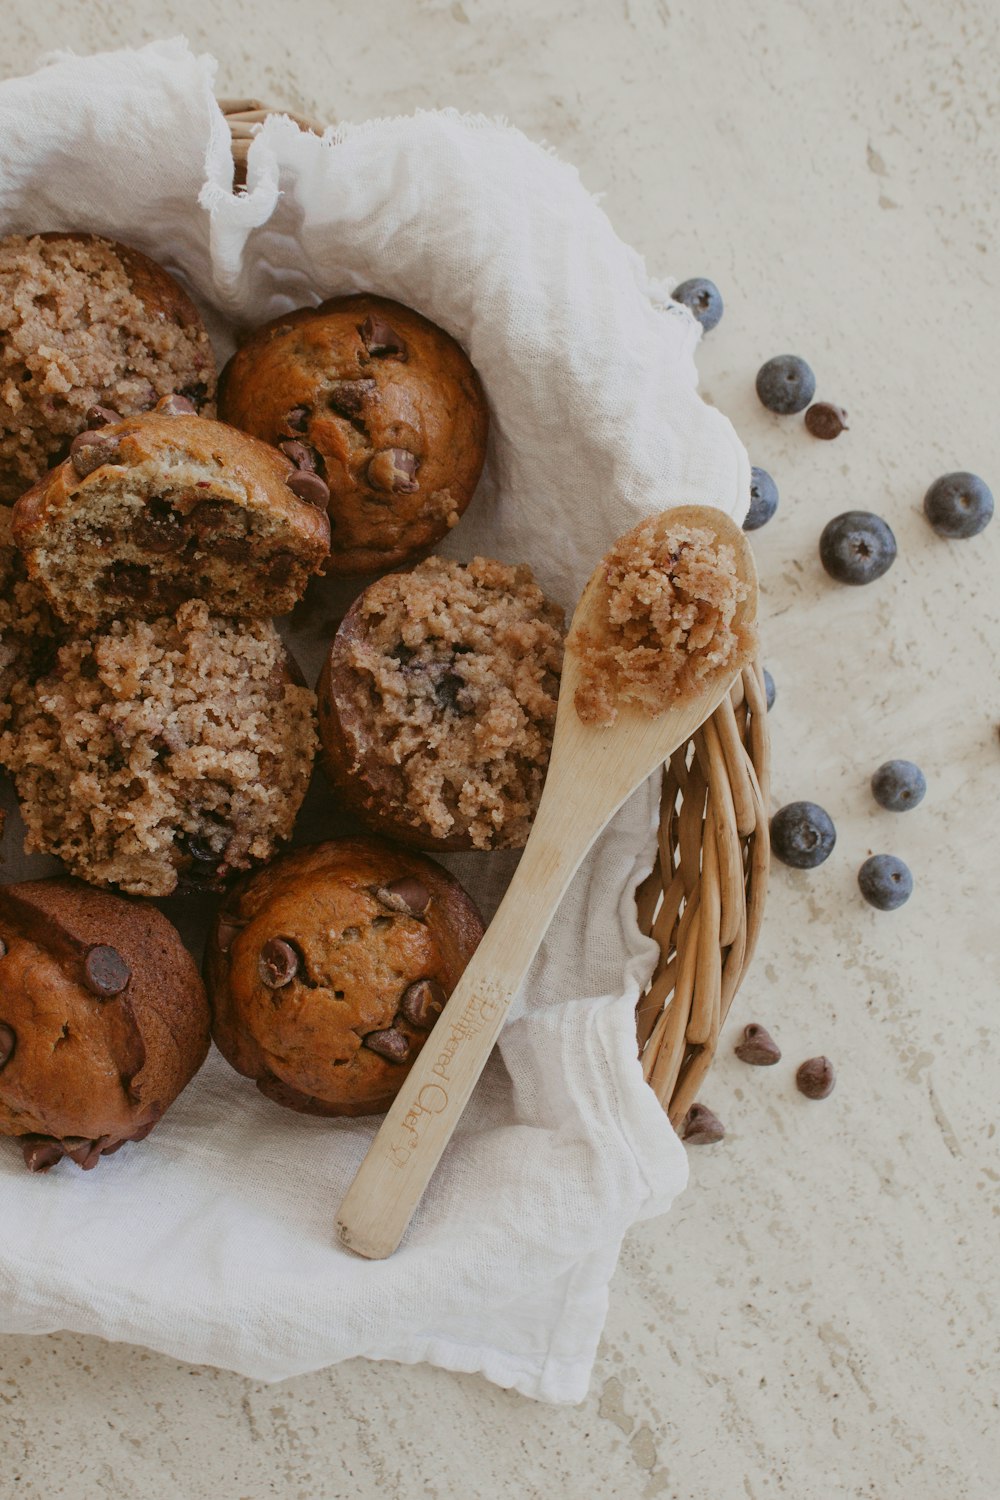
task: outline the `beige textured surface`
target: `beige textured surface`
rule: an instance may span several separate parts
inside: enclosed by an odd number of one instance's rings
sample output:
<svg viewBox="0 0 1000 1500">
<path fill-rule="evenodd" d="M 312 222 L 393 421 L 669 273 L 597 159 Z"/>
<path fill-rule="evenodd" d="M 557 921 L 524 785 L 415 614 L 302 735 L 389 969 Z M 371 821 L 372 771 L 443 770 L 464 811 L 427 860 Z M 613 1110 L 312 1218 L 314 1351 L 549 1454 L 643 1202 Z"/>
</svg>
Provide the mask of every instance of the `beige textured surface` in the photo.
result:
<svg viewBox="0 0 1000 1500">
<path fill-rule="evenodd" d="M 703 1095 L 729 1125 L 727 1142 L 694 1155 L 692 1186 L 671 1218 L 639 1227 L 626 1244 L 590 1398 L 578 1410 L 537 1407 L 471 1378 L 359 1362 L 272 1388 L 71 1335 L 0 1340 L 0 1496 L 26 1500 L 208 1497 L 572 1497 L 748 1500 L 992 1500 L 998 1491 L 998 1220 L 996 934 L 986 882 L 997 877 L 999 521 L 979 540 L 948 545 L 932 536 L 918 509 L 924 487 L 938 472 L 968 466 L 1000 487 L 995 405 L 1000 298 L 996 250 L 1000 101 L 995 0 L 798 0 L 622 0 L 455 0 L 287 0 L 283 6 L 140 0 L 128 7 L 41 0 L 5 15 L 4 71 L 23 71 L 53 43 L 85 51 L 182 31 L 224 60 L 219 84 L 329 116 L 355 117 L 439 104 L 501 112 L 575 161 L 620 230 L 662 273 L 714 275 L 727 296 L 727 315 L 700 355 L 705 393 L 728 411 L 783 491 L 779 517 L 758 536 L 768 661 L 776 678 L 776 799 L 810 795 L 828 806 L 840 829 L 835 857 L 812 876 L 777 870 L 760 956 L 728 1035 L 752 1017 L 769 1025 L 786 1052 L 777 1069 L 751 1070 L 724 1055 Z M 883 511 L 897 531 L 902 558 L 882 585 L 849 592 L 827 583 L 814 557 L 826 518 L 854 504 Z M 760 410 L 751 386 L 759 362 L 789 349 L 812 360 L 824 395 L 849 407 L 853 430 L 827 446 Z M 893 850 L 911 862 L 918 891 L 899 914 L 871 913 L 856 896 L 853 872 L 870 850 Z M 871 770 L 891 754 L 920 760 L 931 785 L 923 808 L 899 818 L 876 810 L 865 789 Z M 791 1079 L 797 1061 L 822 1050 L 839 1065 L 839 1088 L 824 1104 L 799 1100 Z"/>
</svg>

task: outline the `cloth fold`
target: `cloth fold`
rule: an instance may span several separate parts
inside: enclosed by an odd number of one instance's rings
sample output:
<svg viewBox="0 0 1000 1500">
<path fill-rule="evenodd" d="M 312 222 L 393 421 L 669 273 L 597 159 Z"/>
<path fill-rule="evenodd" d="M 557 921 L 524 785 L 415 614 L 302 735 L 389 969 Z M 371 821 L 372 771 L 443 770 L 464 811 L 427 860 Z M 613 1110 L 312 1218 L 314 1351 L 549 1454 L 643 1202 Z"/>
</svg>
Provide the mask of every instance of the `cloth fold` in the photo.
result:
<svg viewBox="0 0 1000 1500">
<path fill-rule="evenodd" d="M 578 1402 L 585 1394 L 622 1236 L 635 1219 L 665 1211 L 686 1181 L 685 1155 L 637 1064 L 633 1009 L 656 956 L 636 927 L 633 890 L 652 864 L 658 786 L 638 791 L 600 839 L 568 892 L 490 1063 L 401 1248 L 388 1262 L 366 1263 L 334 1246 L 333 1214 L 379 1122 L 309 1120 L 269 1104 L 215 1054 L 150 1139 L 84 1174 L 63 1168 L 41 1179 L 25 1174 L 17 1148 L 0 1140 L 0 1332 L 76 1329 L 273 1381 L 357 1355 L 473 1371 L 539 1399 Z M 321 138 L 301 134 L 287 118 L 271 117 L 251 145 L 246 196 L 232 196 L 228 130 L 212 95 L 215 64 L 177 39 L 96 57 L 56 56 L 31 77 L 0 83 L 0 234 L 83 228 L 134 243 L 179 275 L 206 313 L 221 361 L 233 348 L 234 331 L 335 293 L 372 289 L 415 307 L 461 340 L 482 377 L 493 415 L 488 462 L 476 499 L 442 551 L 530 562 L 546 592 L 570 611 L 591 568 L 613 539 L 645 515 L 673 503 L 710 502 L 741 520 L 749 497 L 749 460 L 727 420 L 698 398 L 693 354 L 701 331 L 620 241 L 573 169 L 505 123 L 445 111 L 336 127 Z M 508 855 L 446 858 L 488 915 L 514 868 Z M 10 880 L 45 868 L 21 855 L 16 818 L 3 847 Z M 290 636 L 307 670 L 317 671 L 325 640 L 308 628 Z"/>
</svg>

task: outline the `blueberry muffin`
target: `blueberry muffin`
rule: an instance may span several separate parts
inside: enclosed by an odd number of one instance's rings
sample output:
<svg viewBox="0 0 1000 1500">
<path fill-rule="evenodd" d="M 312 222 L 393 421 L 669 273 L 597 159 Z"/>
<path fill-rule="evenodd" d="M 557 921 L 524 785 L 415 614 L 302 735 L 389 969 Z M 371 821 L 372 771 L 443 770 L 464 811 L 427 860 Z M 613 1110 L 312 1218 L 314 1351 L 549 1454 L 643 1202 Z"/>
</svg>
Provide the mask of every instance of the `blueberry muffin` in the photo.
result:
<svg viewBox="0 0 1000 1500">
<path fill-rule="evenodd" d="M 58 617 L 82 631 L 120 616 L 152 619 L 191 598 L 208 598 L 217 614 L 254 618 L 286 614 L 302 595 L 310 575 L 321 570 L 330 543 L 326 507 L 300 495 L 300 471 L 278 451 L 221 423 L 198 417 L 180 397 L 165 397 L 154 413 L 118 420 L 111 411 L 92 414 L 94 425 L 74 438 L 69 457 L 20 498 L 14 510 L 14 539 L 26 556 L 29 575 L 40 584 Z"/>
<path fill-rule="evenodd" d="M 232 1066 L 275 1102 L 305 1113 L 334 1116 L 378 1113 L 388 1108 L 484 933 L 476 908 L 456 880 L 429 859 L 367 838 L 335 840 L 292 852 L 242 882 L 226 900 L 207 947 L 206 970 L 216 1044 Z"/>
<path fill-rule="evenodd" d="M 74 880 L 61 878 L 0 887 L 0 1135 L 18 1137 L 29 1170 L 44 1173 L 65 1157 L 87 1170 L 125 1143 L 144 1139 L 204 1062 L 209 1047 L 209 1009 L 197 968 L 171 923 L 152 906 L 92 889 Z"/>
<path fill-rule="evenodd" d="M 69 441 L 85 427 L 87 410 L 97 403 L 129 415 L 151 408 L 165 394 L 181 392 L 204 414 L 213 416 L 216 378 L 214 354 L 196 308 L 174 279 L 153 261 L 130 247 L 91 235 L 58 233 L 0 239 L 0 502 L 9 504 L 67 454 Z"/>
<path fill-rule="evenodd" d="M 175 614 L 149 622 L 114 622 L 104 633 L 63 643 L 53 665 L 14 706 L 11 725 L 0 741 L 0 757 L 12 772 L 27 832 L 26 850 L 56 854 L 74 874 L 94 884 L 113 885 L 134 895 L 167 896 L 181 883 L 219 887 L 228 876 L 269 858 L 289 835 L 308 784 L 315 751 L 314 701 L 270 622 L 236 622 L 210 616 L 205 603 L 191 600 Z"/>
<path fill-rule="evenodd" d="M 61 628 L 39 587 L 28 579 L 23 557 L 13 543 L 11 509 L 0 506 L 0 731 L 7 727 L 12 711 L 12 700 L 28 686 L 51 659 Z"/>
<path fill-rule="evenodd" d="M 346 615 L 331 646 L 318 686 L 323 765 L 343 801 L 374 831 L 419 848 L 458 850 L 524 846 L 541 793 L 553 734 L 563 650 L 562 611 L 544 598 L 529 569 L 478 558 L 465 565 L 432 557 L 408 573 L 386 576 L 365 590 Z"/>
<path fill-rule="evenodd" d="M 283 449 L 323 478 L 329 487 L 333 545 L 327 571 L 350 574 L 387 570 L 431 548 L 458 521 L 475 491 L 486 452 L 488 413 L 480 383 L 464 351 L 443 330 L 399 303 L 367 295 L 337 298 L 277 319 L 255 332 L 229 362 L 220 378 L 219 407 L 223 419 Z"/>
</svg>

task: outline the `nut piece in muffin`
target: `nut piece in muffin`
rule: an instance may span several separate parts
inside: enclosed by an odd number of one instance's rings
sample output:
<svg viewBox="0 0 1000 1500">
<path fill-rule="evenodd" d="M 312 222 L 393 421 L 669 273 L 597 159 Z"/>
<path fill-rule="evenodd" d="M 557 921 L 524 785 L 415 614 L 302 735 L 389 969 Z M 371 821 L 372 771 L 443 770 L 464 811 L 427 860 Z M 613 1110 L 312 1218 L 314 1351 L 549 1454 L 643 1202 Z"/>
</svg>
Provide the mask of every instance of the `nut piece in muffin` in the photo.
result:
<svg viewBox="0 0 1000 1500">
<path fill-rule="evenodd" d="M 56 233 L 0 239 L 0 501 L 8 505 L 66 455 L 69 441 L 87 426 L 87 411 L 96 404 L 129 415 L 152 408 L 163 395 L 183 393 L 204 415 L 213 416 L 216 375 L 214 355 L 197 309 L 173 278 L 156 263 L 130 247 L 91 235 Z"/>
<path fill-rule="evenodd" d="M 191 600 L 173 616 L 150 622 L 114 622 L 105 633 L 61 645 L 53 668 L 14 707 L 12 725 L 0 741 L 0 756 L 13 775 L 27 832 L 25 848 L 60 856 L 71 872 L 92 883 L 114 885 L 132 894 L 167 896 L 182 882 L 211 886 L 270 857 L 289 835 L 307 787 L 315 752 L 314 699 L 270 622 L 241 623 L 210 616 L 205 603 Z"/>
<path fill-rule="evenodd" d="M 19 696 L 51 659 L 55 649 L 54 641 L 61 628 L 55 619 L 40 588 L 28 579 L 23 558 L 12 540 L 12 514 L 9 508 L 0 506 L 0 730 L 4 729 L 10 720 L 12 698 Z"/>
<path fill-rule="evenodd" d="M 474 905 L 456 880 L 430 859 L 368 839 L 351 837 L 293 851 L 240 883 L 225 901 L 207 946 L 206 969 L 216 1045 L 231 1064 L 275 1102 L 305 1113 L 336 1116 L 371 1114 L 387 1110 L 483 934 L 483 923 Z"/>
<path fill-rule="evenodd" d="M 652 716 L 662 712 L 680 697 L 697 691 L 704 681 L 729 666 L 734 674 L 750 659 L 757 641 L 752 612 L 742 608 L 751 597 L 751 586 L 739 576 L 735 547 L 718 539 L 715 530 L 667 515 L 644 522 L 621 538 L 602 562 L 604 586 L 599 630 L 586 625 L 574 628 L 571 639 L 582 668 L 573 701 L 583 723 L 607 726 L 615 721 L 621 704 L 627 703 Z"/>
<path fill-rule="evenodd" d="M 278 451 L 219 422 L 198 417 L 176 396 L 164 398 L 155 413 L 99 424 L 74 438 L 69 458 L 21 497 L 14 510 L 14 539 L 26 556 L 29 575 L 40 583 L 59 617 L 81 630 L 120 616 L 152 619 L 191 598 L 209 598 L 216 613 L 241 617 L 270 617 L 288 612 L 302 595 L 310 575 L 320 570 L 330 542 L 326 512 L 294 492 L 300 472 Z"/>
<path fill-rule="evenodd" d="M 374 831 L 418 847 L 436 849 L 523 847 L 539 801 L 551 748 L 563 652 L 562 611 L 546 600 L 529 570 L 478 557 L 465 565 L 432 557 L 409 572 L 379 579 L 361 594 L 344 619 L 331 646 L 318 686 L 324 769 L 346 804 Z"/>
<path fill-rule="evenodd" d="M 464 351 L 448 334 L 415 312 L 386 298 L 359 295 L 339 298 L 278 318 L 255 332 L 231 359 L 220 378 L 219 410 L 225 420 L 285 449 L 292 458 L 323 478 L 329 488 L 333 546 L 326 571 L 348 574 L 387 570 L 429 549 L 456 523 L 472 498 L 485 458 L 489 416 L 480 383 Z"/>
<path fill-rule="evenodd" d="M 171 923 L 152 906 L 92 889 L 72 879 L 59 878 L 0 887 L 0 1135 L 19 1137 L 28 1169 L 44 1173 L 65 1156 L 86 1170 L 127 1142 L 144 1139 L 204 1062 L 209 1046 L 209 1008 L 197 967 Z"/>
</svg>

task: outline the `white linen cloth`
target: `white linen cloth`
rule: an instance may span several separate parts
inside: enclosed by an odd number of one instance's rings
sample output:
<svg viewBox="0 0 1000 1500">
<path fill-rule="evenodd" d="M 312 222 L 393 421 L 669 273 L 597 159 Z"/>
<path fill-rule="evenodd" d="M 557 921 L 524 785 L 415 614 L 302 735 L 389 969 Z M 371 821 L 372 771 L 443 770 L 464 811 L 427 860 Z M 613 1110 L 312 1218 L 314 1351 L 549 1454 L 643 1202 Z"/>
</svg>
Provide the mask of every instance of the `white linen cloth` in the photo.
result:
<svg viewBox="0 0 1000 1500">
<path fill-rule="evenodd" d="M 480 1085 L 401 1248 L 389 1261 L 368 1264 L 333 1244 L 334 1213 L 378 1122 L 311 1120 L 275 1107 L 214 1054 L 147 1143 L 120 1152 L 86 1175 L 66 1165 L 38 1178 L 25 1172 L 16 1144 L 0 1140 L 0 1332 L 73 1329 L 274 1381 L 357 1355 L 474 1371 L 535 1398 L 578 1402 L 585 1394 L 622 1236 L 635 1219 L 664 1212 L 686 1181 L 685 1155 L 638 1067 L 632 1011 L 656 954 L 635 926 L 633 889 L 651 865 L 657 788 L 651 783 L 614 820 L 573 883 Z M 502 122 L 431 111 L 303 136 L 286 118 L 271 118 L 252 145 L 247 195 L 232 196 L 228 130 L 213 98 L 214 62 L 178 39 L 97 57 L 56 56 L 31 77 L 0 84 L 0 234 L 57 229 L 91 230 L 133 243 L 178 273 L 212 318 L 220 359 L 233 347 L 227 324 L 252 324 L 329 295 L 370 288 L 417 308 L 462 341 L 482 377 L 493 415 L 488 467 L 476 499 L 444 550 L 530 562 L 546 591 L 570 610 L 588 573 L 611 541 L 640 518 L 673 502 L 711 502 L 741 520 L 750 491 L 748 458 L 727 421 L 698 398 L 693 354 L 700 330 L 619 239 L 573 169 Z M 447 860 L 489 913 L 514 865 L 511 856 L 464 855 Z M 6 879 L 49 868 L 7 844 Z"/>
</svg>

